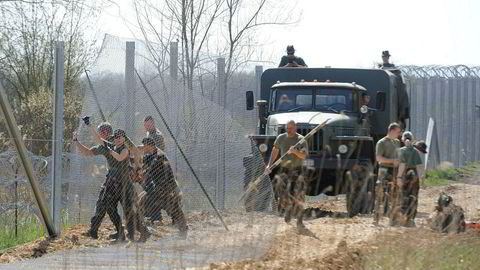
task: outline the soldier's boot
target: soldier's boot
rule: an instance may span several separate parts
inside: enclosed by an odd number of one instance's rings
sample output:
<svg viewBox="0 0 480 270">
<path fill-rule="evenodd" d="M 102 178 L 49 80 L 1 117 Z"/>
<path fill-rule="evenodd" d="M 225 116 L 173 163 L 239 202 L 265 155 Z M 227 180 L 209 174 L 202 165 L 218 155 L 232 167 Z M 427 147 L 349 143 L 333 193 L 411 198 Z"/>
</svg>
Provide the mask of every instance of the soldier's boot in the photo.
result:
<svg viewBox="0 0 480 270">
<path fill-rule="evenodd" d="M 143 243 L 147 241 L 147 239 L 151 237 L 151 234 L 149 230 L 148 229 L 146 230 L 142 230 L 140 236 L 139 240 L 137 241 L 142 242 L 143 242 Z"/>
<path fill-rule="evenodd" d="M 82 233 L 83 236 L 86 236 L 94 239 L 98 239 L 98 232 L 95 230 L 90 229 L 86 232 Z"/>
<path fill-rule="evenodd" d="M 125 235 L 125 233 L 122 226 L 122 230 L 119 231 L 118 234 L 117 238 L 113 241 L 116 242 L 122 242 L 126 240 Z"/>
<path fill-rule="evenodd" d="M 122 225 L 122 229 L 119 230 L 118 227 L 116 232 L 109 235 L 108 238 L 110 240 L 116 240 L 119 236 L 120 235 L 119 232 L 120 230 L 124 230 L 124 228 Z"/>
</svg>

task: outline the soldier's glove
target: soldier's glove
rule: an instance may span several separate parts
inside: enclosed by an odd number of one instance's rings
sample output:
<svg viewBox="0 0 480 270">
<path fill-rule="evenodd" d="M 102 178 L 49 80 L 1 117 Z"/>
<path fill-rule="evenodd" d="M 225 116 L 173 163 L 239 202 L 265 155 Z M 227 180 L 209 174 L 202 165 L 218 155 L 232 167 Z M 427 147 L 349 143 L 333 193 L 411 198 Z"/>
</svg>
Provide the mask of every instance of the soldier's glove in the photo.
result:
<svg viewBox="0 0 480 270">
<path fill-rule="evenodd" d="M 84 116 L 82 119 L 85 124 L 85 125 L 89 126 L 90 124 L 90 117 L 88 116 Z"/>
</svg>

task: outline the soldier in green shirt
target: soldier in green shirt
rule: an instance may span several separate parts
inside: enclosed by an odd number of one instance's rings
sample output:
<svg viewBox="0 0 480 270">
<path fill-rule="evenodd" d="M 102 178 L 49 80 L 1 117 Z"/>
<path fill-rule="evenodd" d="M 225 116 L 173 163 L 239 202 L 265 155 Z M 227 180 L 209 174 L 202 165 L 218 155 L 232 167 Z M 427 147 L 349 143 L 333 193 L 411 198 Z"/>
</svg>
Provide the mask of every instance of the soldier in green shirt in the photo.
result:
<svg viewBox="0 0 480 270">
<path fill-rule="evenodd" d="M 287 123 L 287 132 L 279 135 L 275 141 L 269 162 L 265 170 L 270 173 L 270 167 L 276 160 L 280 156 L 286 155 L 282 161 L 280 170 L 275 176 L 273 181 L 275 197 L 278 201 L 278 209 L 281 214 L 285 214 L 285 221 L 289 222 L 293 216 L 297 218 L 297 228 L 301 229 L 305 228 L 303 221 L 303 205 L 305 201 L 306 186 L 302 172 L 302 161 L 308 157 L 308 146 L 305 141 L 295 148 L 293 146 L 305 138 L 296 132 L 296 123 L 292 120 Z"/>
<path fill-rule="evenodd" d="M 407 131 L 402 134 L 402 141 L 406 145 L 398 150 L 399 164 L 397 176 L 395 182 L 395 196 L 394 208 L 390 220 L 390 224 L 393 225 L 414 226 L 414 221 L 417 211 L 419 188 L 419 178 L 423 178 L 424 171 L 421 158 L 419 153 L 414 146 L 413 141 L 413 134 Z"/>
<path fill-rule="evenodd" d="M 376 183 L 376 192 L 375 215 L 375 222 L 378 222 L 381 213 L 386 214 L 389 212 L 389 204 L 391 195 L 393 176 L 395 175 L 394 171 L 398 165 L 397 151 L 400 147 L 400 142 L 397 138 L 401 135 L 401 126 L 397 123 L 391 123 L 388 128 L 387 136 L 379 140 L 376 145 L 376 160 L 379 166 L 378 171 L 378 177 Z M 380 209 L 383 204 L 383 211 Z"/>
</svg>

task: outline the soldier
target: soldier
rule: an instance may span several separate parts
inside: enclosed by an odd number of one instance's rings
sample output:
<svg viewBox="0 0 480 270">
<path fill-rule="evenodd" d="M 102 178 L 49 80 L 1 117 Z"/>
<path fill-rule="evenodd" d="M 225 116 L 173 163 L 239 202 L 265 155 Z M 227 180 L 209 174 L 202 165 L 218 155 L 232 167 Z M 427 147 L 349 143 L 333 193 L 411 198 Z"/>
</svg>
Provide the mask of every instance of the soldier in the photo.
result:
<svg viewBox="0 0 480 270">
<path fill-rule="evenodd" d="M 294 108 L 295 106 L 294 102 L 287 96 L 289 95 L 284 94 L 280 97 L 278 105 L 278 110 L 281 111 L 287 111 Z"/>
<path fill-rule="evenodd" d="M 156 147 L 163 151 L 165 151 L 165 143 L 163 135 L 155 126 L 155 122 L 152 116 L 146 116 L 144 120 L 144 127 L 146 131 L 146 136 L 154 139 Z"/>
<path fill-rule="evenodd" d="M 464 211 L 461 207 L 454 204 L 452 197 L 442 192 L 439 197 L 433 215 L 429 217 L 429 224 L 431 229 L 439 232 L 446 233 L 457 233 L 464 232 L 466 228 L 466 224 L 465 220 Z"/>
<path fill-rule="evenodd" d="M 117 232 L 117 236 L 116 240 L 123 241 L 125 238 L 124 230 L 122 225 L 121 218 L 117 211 L 117 204 L 112 203 L 113 199 L 111 194 L 116 193 L 118 189 L 117 183 L 111 180 L 111 174 L 110 169 L 112 165 L 112 158 L 107 157 L 108 151 L 103 142 L 91 148 L 86 147 L 78 141 L 77 134 L 74 132 L 73 140 L 77 148 L 83 156 L 87 156 L 104 155 L 107 159 L 109 171 L 108 171 L 105 183 L 102 185 L 96 205 L 96 211 L 94 216 L 91 221 L 91 228 L 83 235 L 96 239 L 98 238 L 98 230 L 105 214 L 107 212 Z M 112 128 L 110 124 L 106 122 L 104 122 L 97 127 L 98 135 L 102 140 L 106 140 L 112 133 Z M 89 119 L 83 121 L 89 126 Z"/>
<path fill-rule="evenodd" d="M 181 194 L 168 160 L 161 150 L 157 149 L 154 139 L 147 137 L 142 140 L 144 154 L 143 161 L 143 169 L 144 181 L 143 185 L 145 190 L 141 196 L 141 204 L 145 210 L 152 209 L 155 211 L 160 211 L 161 209 L 165 209 L 168 215 L 172 218 L 172 222 L 179 228 L 181 237 L 186 237 L 188 228 L 184 214 L 181 208 Z"/>
<path fill-rule="evenodd" d="M 390 225 L 415 226 L 414 220 L 417 212 L 419 189 L 419 178 L 423 180 L 424 172 L 422 162 L 419 152 L 414 148 L 413 141 L 413 134 L 407 131 L 402 134 L 402 141 L 406 145 L 398 150 L 399 165 L 394 190 L 396 190 L 394 206 L 390 220 Z"/>
<path fill-rule="evenodd" d="M 379 64 L 379 68 L 384 69 L 394 69 L 396 68 L 395 65 L 390 63 L 389 60 L 391 55 L 390 55 L 388 50 L 382 52 L 382 64 Z"/>
<path fill-rule="evenodd" d="M 387 136 L 379 140 L 376 145 L 376 159 L 378 163 L 378 177 L 376 183 L 376 192 L 375 215 L 375 223 L 378 223 L 381 213 L 387 214 L 389 209 L 389 197 L 391 197 L 392 184 L 395 168 L 398 166 L 397 151 L 401 145 L 398 139 L 401 133 L 401 129 L 399 123 L 391 123 L 388 128 Z M 383 210 L 380 208 L 383 204 Z"/>
<path fill-rule="evenodd" d="M 366 93 L 362 93 L 361 96 L 361 106 L 367 106 L 367 108 L 370 102 L 371 97 Z"/>
<path fill-rule="evenodd" d="M 307 66 L 302 58 L 294 55 L 295 51 L 293 45 L 288 45 L 287 48 L 287 55 L 283 56 L 279 65 L 279 67 L 307 67 Z"/>
<path fill-rule="evenodd" d="M 300 229 L 305 228 L 303 221 L 303 208 L 305 200 L 306 185 L 302 173 L 302 160 L 306 159 L 308 155 L 308 147 L 305 141 L 295 148 L 293 146 L 302 140 L 304 137 L 296 132 L 296 123 L 291 119 L 287 124 L 287 132 L 279 135 L 275 140 L 270 159 L 265 171 L 269 174 L 271 165 L 275 162 L 278 157 L 287 154 L 282 163 L 279 171 L 274 178 L 273 184 L 275 191 L 275 196 L 278 200 L 278 205 L 280 214 L 285 213 L 285 221 L 289 222 L 293 216 L 297 218 L 297 227 Z"/>
</svg>

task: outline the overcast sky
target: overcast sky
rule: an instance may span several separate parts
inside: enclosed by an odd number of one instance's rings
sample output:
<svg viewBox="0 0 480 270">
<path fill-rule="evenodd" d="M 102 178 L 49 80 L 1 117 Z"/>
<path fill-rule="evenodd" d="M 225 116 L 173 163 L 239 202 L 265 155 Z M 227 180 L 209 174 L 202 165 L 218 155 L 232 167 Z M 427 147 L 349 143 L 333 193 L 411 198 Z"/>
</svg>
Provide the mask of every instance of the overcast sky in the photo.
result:
<svg viewBox="0 0 480 270">
<path fill-rule="evenodd" d="M 268 52 L 274 52 L 279 58 L 284 54 L 286 45 L 293 44 L 297 51 L 297 55 L 302 57 L 310 67 L 330 66 L 335 67 L 372 67 L 374 62 L 379 62 L 381 50 L 389 50 L 394 63 L 399 64 L 430 65 L 428 64 L 448 65 L 459 64 L 480 65 L 480 15 L 480 0 L 405 0 L 399 1 L 377 0 L 298 0 L 297 8 L 303 12 L 300 22 L 294 26 L 264 28 L 260 36 L 268 38 Z M 127 3 L 120 6 L 107 9 L 101 20 L 101 32 L 124 37 L 132 37 L 136 35 L 125 25 L 125 21 L 132 21 L 133 15 Z"/>
</svg>

